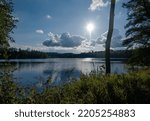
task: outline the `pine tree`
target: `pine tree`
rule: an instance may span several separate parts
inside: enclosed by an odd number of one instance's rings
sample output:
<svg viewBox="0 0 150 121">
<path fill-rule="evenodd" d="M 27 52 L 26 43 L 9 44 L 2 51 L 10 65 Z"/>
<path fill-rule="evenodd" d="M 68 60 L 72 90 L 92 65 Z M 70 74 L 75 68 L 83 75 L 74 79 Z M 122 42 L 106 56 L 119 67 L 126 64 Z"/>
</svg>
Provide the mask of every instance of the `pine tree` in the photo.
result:
<svg viewBox="0 0 150 121">
<path fill-rule="evenodd" d="M 125 27 L 127 29 L 126 34 L 126 38 L 123 43 L 123 45 L 127 46 L 129 48 L 134 47 L 136 45 L 138 47 L 150 47 L 150 0 L 129 0 L 128 2 L 123 4 L 123 7 L 128 9 L 128 14 L 127 12 L 128 17 L 128 19 L 127 17 L 128 22 Z"/>
<path fill-rule="evenodd" d="M 13 17 L 12 13 L 13 11 L 13 4 L 11 0 L 0 0 L 0 46 L 1 48 L 5 48 L 9 47 L 9 41 L 14 41 L 10 34 L 14 32 L 12 31 L 14 27 L 16 27 L 15 23 L 18 21 L 14 18 L 16 17 Z"/>
<path fill-rule="evenodd" d="M 133 51 L 132 55 L 129 60 L 129 63 L 133 65 L 150 65 L 150 56 L 149 52 L 150 48 L 150 0 L 129 0 L 128 2 L 123 4 L 123 7 L 128 9 L 128 19 L 127 17 L 128 22 L 125 27 L 127 29 L 126 34 L 126 38 L 123 42 L 123 45 L 127 46 L 128 48 L 133 49 Z"/>
</svg>

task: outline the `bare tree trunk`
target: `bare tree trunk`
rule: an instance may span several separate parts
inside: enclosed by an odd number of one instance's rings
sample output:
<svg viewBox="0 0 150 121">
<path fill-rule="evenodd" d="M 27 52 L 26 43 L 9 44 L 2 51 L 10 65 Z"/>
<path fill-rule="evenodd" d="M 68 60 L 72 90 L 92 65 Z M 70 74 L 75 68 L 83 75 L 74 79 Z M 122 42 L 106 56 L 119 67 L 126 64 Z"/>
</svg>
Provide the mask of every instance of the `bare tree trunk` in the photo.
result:
<svg viewBox="0 0 150 121">
<path fill-rule="evenodd" d="M 142 1 L 146 12 L 149 17 L 150 17 L 150 11 L 149 4 L 150 6 L 150 1 L 146 0 L 148 1 L 144 0 Z"/>
<path fill-rule="evenodd" d="M 111 0 L 110 16 L 109 23 L 109 27 L 106 43 L 105 57 L 106 61 L 105 60 L 106 64 L 106 74 L 110 74 L 111 72 L 110 57 L 110 50 L 111 40 L 113 32 L 114 22 L 115 7 L 116 0 Z"/>
</svg>

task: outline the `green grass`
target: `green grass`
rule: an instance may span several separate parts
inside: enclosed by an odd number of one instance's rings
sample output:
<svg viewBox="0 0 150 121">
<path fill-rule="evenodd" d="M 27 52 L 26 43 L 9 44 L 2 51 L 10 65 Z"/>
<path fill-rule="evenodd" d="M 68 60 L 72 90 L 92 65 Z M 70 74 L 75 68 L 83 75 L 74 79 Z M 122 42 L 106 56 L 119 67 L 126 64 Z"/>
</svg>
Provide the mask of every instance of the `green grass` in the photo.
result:
<svg viewBox="0 0 150 121">
<path fill-rule="evenodd" d="M 3 86 L 7 86 L 7 88 L 11 88 L 15 89 L 10 91 L 14 92 L 11 98 L 11 95 L 6 93 L 2 98 L 8 98 L 3 101 L 2 102 L 0 98 L 1 103 L 24 103 L 31 104 L 29 103 L 40 104 L 78 104 L 76 103 L 85 104 L 114 104 L 118 103 L 125 104 L 127 103 L 132 104 L 139 103 L 141 104 L 146 103 L 150 103 L 150 68 L 147 68 L 136 72 L 132 72 L 127 74 L 118 75 L 116 74 L 106 75 L 108 76 L 95 73 L 91 73 L 90 75 L 82 75 L 80 79 L 71 83 L 65 85 L 61 87 L 45 88 L 43 92 L 39 93 L 34 88 L 29 90 L 28 95 L 25 95 L 24 91 L 19 88 L 18 87 L 11 84 L 7 85 L 3 85 Z M 6 100 L 10 100 L 11 101 L 6 101 Z M 2 88 L 1 85 L 0 88 Z M 15 94 L 16 91 L 16 96 Z"/>
</svg>

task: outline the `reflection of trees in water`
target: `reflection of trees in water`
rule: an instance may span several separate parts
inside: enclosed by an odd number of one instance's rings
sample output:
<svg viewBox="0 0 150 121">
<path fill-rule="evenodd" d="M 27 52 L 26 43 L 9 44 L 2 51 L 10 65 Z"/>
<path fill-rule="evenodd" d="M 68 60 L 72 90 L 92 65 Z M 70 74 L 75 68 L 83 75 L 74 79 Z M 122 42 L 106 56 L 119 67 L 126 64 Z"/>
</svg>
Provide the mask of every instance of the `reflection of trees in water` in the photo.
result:
<svg viewBox="0 0 150 121">
<path fill-rule="evenodd" d="M 47 62 L 49 63 L 43 62 L 35 62 L 34 61 L 32 62 L 33 61 L 29 62 L 24 61 L 26 62 L 18 60 L 16 60 L 8 62 L 13 66 L 16 66 L 17 70 L 25 70 L 29 68 L 35 69 L 33 68 L 37 69 L 38 66 L 38 69 L 43 67 L 45 65 L 46 66 L 50 64 L 53 64 L 53 62 Z M 0 63 L 0 66 L 3 66 L 5 62 L 6 61 L 3 62 L 2 60 Z"/>
<path fill-rule="evenodd" d="M 52 69 L 46 70 L 43 71 L 44 74 L 49 76 L 51 79 L 52 83 L 50 84 L 55 85 L 61 85 L 67 83 L 71 81 L 79 78 L 81 74 L 81 71 L 78 70 L 74 68 L 70 68 L 72 69 L 66 69 L 57 71 Z"/>
<path fill-rule="evenodd" d="M 38 76 L 36 77 L 37 81 L 28 87 L 36 88 L 38 91 L 42 91 L 45 88 L 50 88 L 54 86 L 61 86 L 72 81 L 79 79 L 80 75 L 81 75 L 81 71 L 74 69 L 76 68 L 72 68 L 70 69 L 66 69 L 57 71 L 52 69 L 47 70 L 49 69 L 43 71 L 43 73 L 46 77 L 47 75 L 47 79 L 43 78 L 42 76 Z"/>
<path fill-rule="evenodd" d="M 24 87 L 34 87 L 41 88 L 45 86 L 46 85 L 55 86 L 62 85 L 69 82 L 73 80 L 78 80 L 76 79 L 80 78 L 81 73 L 86 74 L 84 75 L 91 73 L 91 71 L 95 73 L 104 73 L 105 68 L 103 67 L 103 63 L 100 61 L 96 60 L 91 62 L 92 61 L 85 62 L 79 61 L 78 63 L 72 62 L 73 60 L 71 62 L 66 60 L 62 62 L 59 59 L 59 63 L 57 62 L 44 62 L 23 62 L 24 60 L 20 62 L 18 60 L 15 62 L 11 62 L 12 66 L 14 66 L 14 68 L 12 71 L 16 79 L 13 79 L 15 82 Z M 125 69 L 124 64 L 116 62 L 113 62 L 112 65 L 112 71 L 115 73 L 122 73 L 128 69 Z M 2 65 L 0 69 L 1 71 L 2 67 L 5 69 L 7 69 L 7 67 L 3 66 Z M 48 82 L 47 84 L 47 80 L 51 80 Z"/>
<path fill-rule="evenodd" d="M 24 69 L 25 70 L 27 68 L 32 68 L 33 69 L 37 67 L 42 67 L 43 65 L 43 63 L 37 62 L 14 62 L 10 64 L 15 65 L 16 65 L 18 70 L 23 70 Z"/>
</svg>

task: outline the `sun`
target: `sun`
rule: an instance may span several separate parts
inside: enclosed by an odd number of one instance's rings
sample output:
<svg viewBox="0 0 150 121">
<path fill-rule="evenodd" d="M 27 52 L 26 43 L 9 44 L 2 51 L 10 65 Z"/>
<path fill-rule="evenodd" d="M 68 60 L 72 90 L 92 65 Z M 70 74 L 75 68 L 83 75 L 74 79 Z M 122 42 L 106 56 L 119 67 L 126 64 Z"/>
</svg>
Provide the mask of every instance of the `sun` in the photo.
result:
<svg viewBox="0 0 150 121">
<path fill-rule="evenodd" d="M 89 39 L 91 42 L 92 38 L 92 32 L 94 31 L 95 27 L 94 23 L 90 22 L 88 24 L 87 22 L 86 29 L 89 33 Z"/>
<path fill-rule="evenodd" d="M 92 23 L 88 23 L 86 27 L 86 28 L 89 33 L 93 33 L 92 32 L 95 28 L 94 24 Z"/>
</svg>

